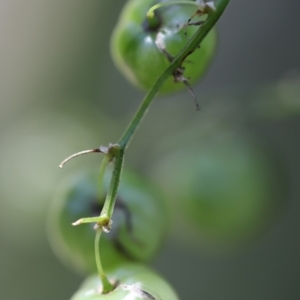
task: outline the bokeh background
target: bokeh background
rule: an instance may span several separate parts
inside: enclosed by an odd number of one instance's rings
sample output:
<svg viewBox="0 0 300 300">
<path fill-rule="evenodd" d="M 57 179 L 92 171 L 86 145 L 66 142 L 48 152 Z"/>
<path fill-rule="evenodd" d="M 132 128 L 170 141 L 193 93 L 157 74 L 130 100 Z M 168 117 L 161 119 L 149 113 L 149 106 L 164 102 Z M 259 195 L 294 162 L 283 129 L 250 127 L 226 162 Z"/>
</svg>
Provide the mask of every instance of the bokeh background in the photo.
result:
<svg viewBox="0 0 300 300">
<path fill-rule="evenodd" d="M 62 159 L 74 152 L 117 141 L 141 100 L 144 94 L 128 84 L 112 64 L 109 51 L 109 38 L 125 1 L 73 0 L 36 1 L 0 0 L 0 245 L 0 299 L 69 299 L 83 279 L 60 263 L 54 256 L 47 241 L 45 226 L 48 208 L 58 183 L 65 177 L 83 168 L 99 166 L 100 156 L 87 156 L 75 160 L 62 170 L 57 167 Z M 194 88 L 203 110 L 196 113 L 188 92 L 156 100 L 130 146 L 126 158 L 126 167 L 139 170 L 163 186 L 163 179 L 157 180 L 161 163 L 174 148 L 186 147 L 192 141 L 192 149 L 201 149 L 203 131 L 213 136 L 220 134 L 225 127 L 231 130 L 242 129 L 242 134 L 250 133 L 275 152 L 284 170 L 282 184 L 286 191 L 282 200 L 283 204 L 272 223 L 255 238 L 232 245 L 211 242 L 186 230 L 177 230 L 174 216 L 173 228 L 163 248 L 152 264 L 176 289 L 181 299 L 250 299 L 299 299 L 300 240 L 299 236 L 300 188 L 300 117 L 300 39 L 300 2 L 292 0 L 280 1 L 233 0 L 218 25 L 220 37 L 217 56 L 205 79 Z"/>
</svg>

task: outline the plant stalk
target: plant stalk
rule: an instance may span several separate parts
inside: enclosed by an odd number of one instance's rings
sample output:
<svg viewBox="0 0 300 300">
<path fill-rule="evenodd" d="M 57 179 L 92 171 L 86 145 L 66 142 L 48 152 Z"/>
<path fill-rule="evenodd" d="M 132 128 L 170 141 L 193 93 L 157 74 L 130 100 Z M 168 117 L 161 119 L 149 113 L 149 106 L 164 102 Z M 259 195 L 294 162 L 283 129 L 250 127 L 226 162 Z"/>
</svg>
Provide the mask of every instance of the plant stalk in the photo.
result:
<svg viewBox="0 0 300 300">
<path fill-rule="evenodd" d="M 168 77 L 172 75 L 181 64 L 184 59 L 197 48 L 210 31 L 215 25 L 223 13 L 228 4 L 229 4 L 230 0 L 219 0 L 216 5 L 215 11 L 209 13 L 208 17 L 191 38 L 187 43 L 187 45 L 181 51 L 174 59 L 169 66 L 165 71 L 158 79 L 150 90 L 145 97 L 136 112 L 132 120 L 123 134 L 118 143 L 121 149 L 125 150 L 128 146 L 135 132 L 146 114 L 156 95 L 158 91 Z"/>
<path fill-rule="evenodd" d="M 100 251 L 99 247 L 101 234 L 102 232 L 102 228 L 100 227 L 96 230 L 95 243 L 95 256 L 97 268 L 100 280 L 101 280 L 102 284 L 102 294 L 106 294 L 113 290 L 114 289 L 114 285 L 110 283 L 105 274 L 103 270 L 103 269 L 100 257 Z"/>
</svg>

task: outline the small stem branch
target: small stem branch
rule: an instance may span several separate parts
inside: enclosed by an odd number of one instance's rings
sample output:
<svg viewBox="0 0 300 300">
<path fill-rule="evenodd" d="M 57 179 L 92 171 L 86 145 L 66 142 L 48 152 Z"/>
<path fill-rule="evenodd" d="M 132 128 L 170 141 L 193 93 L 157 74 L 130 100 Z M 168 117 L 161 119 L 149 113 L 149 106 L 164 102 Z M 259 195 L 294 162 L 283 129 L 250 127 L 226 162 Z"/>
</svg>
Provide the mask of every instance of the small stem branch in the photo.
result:
<svg viewBox="0 0 300 300">
<path fill-rule="evenodd" d="M 170 64 L 170 65 L 155 83 L 143 100 L 129 125 L 122 136 L 118 143 L 121 149 L 126 149 L 139 125 L 146 114 L 158 91 L 168 77 L 172 75 L 176 69 L 180 66 L 182 62 L 190 53 L 194 51 L 207 35 L 222 15 L 230 0 L 219 0 L 216 6 L 214 11 L 210 12 L 207 18 L 202 25 L 191 38 L 186 45 Z"/>
<path fill-rule="evenodd" d="M 68 157 L 60 163 L 59 167 L 62 168 L 63 168 L 63 167 L 66 163 L 72 159 L 81 155 L 83 155 L 91 153 L 103 153 L 100 148 L 95 148 L 97 149 L 91 149 L 78 152 Z"/>
<path fill-rule="evenodd" d="M 111 220 L 106 217 L 105 217 L 99 216 L 101 217 L 90 217 L 82 218 L 72 223 L 73 226 L 77 226 L 82 224 L 95 223 L 96 223 L 100 226 L 104 227 L 109 225 L 110 221 Z"/>
<path fill-rule="evenodd" d="M 171 1 L 169 2 L 165 2 L 159 3 L 153 6 L 148 10 L 147 15 L 148 18 L 153 18 L 154 16 L 154 12 L 155 10 L 165 6 L 176 5 L 192 5 L 197 7 L 198 9 L 199 5 L 197 2 L 187 1 Z"/>
<path fill-rule="evenodd" d="M 100 168 L 99 181 L 100 186 L 98 191 L 102 196 L 103 188 L 103 176 L 108 162 L 114 159 L 114 166 L 111 178 L 110 183 L 103 207 L 99 217 L 92 217 L 82 218 L 71 224 L 77 226 L 82 224 L 91 223 L 96 223 L 95 229 L 101 227 L 104 231 L 109 232 L 111 224 L 111 220 L 117 196 L 121 174 L 123 166 L 124 150 L 120 148 L 119 144 L 111 144 L 103 160 Z"/>
<path fill-rule="evenodd" d="M 102 231 L 102 227 L 100 227 L 96 230 L 95 243 L 95 256 L 98 273 L 101 281 L 103 290 L 102 289 L 102 294 L 106 294 L 113 290 L 114 289 L 114 285 L 110 283 L 105 274 L 103 269 L 100 257 L 100 248 L 99 250 L 100 239 Z"/>
</svg>

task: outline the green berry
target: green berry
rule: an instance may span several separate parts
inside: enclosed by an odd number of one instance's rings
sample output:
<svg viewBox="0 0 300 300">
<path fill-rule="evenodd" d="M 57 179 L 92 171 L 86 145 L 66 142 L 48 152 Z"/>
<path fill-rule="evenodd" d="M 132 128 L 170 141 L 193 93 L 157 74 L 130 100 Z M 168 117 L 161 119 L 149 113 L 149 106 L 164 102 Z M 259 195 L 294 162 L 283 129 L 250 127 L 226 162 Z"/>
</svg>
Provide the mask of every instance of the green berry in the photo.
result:
<svg viewBox="0 0 300 300">
<path fill-rule="evenodd" d="M 185 26 L 190 18 L 197 9 L 195 6 L 187 5 L 173 5 L 161 8 L 157 10 L 152 22 L 146 16 L 148 10 L 160 1 L 154 0 L 131 0 L 126 3 L 112 36 L 111 45 L 111 51 L 114 62 L 123 75 L 133 84 L 142 89 L 149 90 L 170 64 L 171 58 L 167 56 L 175 57 L 187 44 L 190 37 L 197 31 L 197 26 Z M 194 83 L 204 74 L 214 55 L 216 46 L 216 31 L 212 30 L 203 41 L 200 48 L 195 50 L 182 64 L 184 71 L 183 76 L 190 79 L 190 84 Z M 160 92 L 164 93 L 168 93 L 184 89 L 185 85 L 181 82 L 174 82 L 179 80 L 171 76 L 161 88 Z M 161 46 L 166 53 L 163 53 Z"/>
<path fill-rule="evenodd" d="M 155 173 L 172 202 L 170 205 L 174 210 L 176 224 L 188 231 L 215 241 L 232 243 L 253 238 L 262 232 L 278 214 L 282 207 L 286 193 L 286 182 L 285 173 L 279 160 L 272 150 L 267 146 L 260 143 L 255 139 L 235 135 L 218 139 L 204 140 L 197 147 L 185 147 L 160 161 Z"/>
<path fill-rule="evenodd" d="M 114 290 L 106 294 L 101 294 L 102 286 L 98 275 L 93 275 L 86 279 L 78 290 L 70 300 L 81 300 L 85 299 L 90 300 L 102 300 L 100 299 L 123 300 L 127 299 L 134 300 L 178 300 L 178 297 L 170 285 L 156 273 L 143 265 L 137 264 L 125 264 L 107 273 L 109 278 L 109 279 L 117 285 Z"/>
<path fill-rule="evenodd" d="M 113 220 L 111 233 L 103 233 L 100 242 L 100 250 L 102 262 L 105 269 L 124 261 L 148 261 L 156 252 L 162 243 L 167 230 L 168 220 L 165 204 L 161 192 L 146 179 L 139 175 L 132 172 L 124 172 L 122 176 L 118 195 L 112 220 Z M 95 272 L 96 268 L 94 248 L 95 232 L 93 228 L 94 224 L 83 224 L 74 228 L 71 224 L 83 217 L 99 216 L 105 198 L 97 196 L 97 173 L 90 172 L 71 177 L 63 184 L 56 195 L 49 214 L 48 231 L 51 244 L 57 256 L 77 270 L 89 273 Z"/>
</svg>

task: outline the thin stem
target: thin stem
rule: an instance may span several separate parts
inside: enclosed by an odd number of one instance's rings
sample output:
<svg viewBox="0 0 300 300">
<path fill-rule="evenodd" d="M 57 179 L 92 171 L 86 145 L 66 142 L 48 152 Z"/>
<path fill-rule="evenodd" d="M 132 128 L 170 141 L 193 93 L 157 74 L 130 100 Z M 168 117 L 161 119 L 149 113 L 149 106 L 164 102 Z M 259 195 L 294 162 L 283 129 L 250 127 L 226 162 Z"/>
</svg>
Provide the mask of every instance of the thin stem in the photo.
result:
<svg viewBox="0 0 300 300">
<path fill-rule="evenodd" d="M 153 18 L 154 16 L 154 11 L 159 8 L 166 6 L 175 5 L 192 5 L 197 7 L 198 9 L 199 7 L 199 3 L 190 1 L 171 1 L 169 2 L 165 2 L 159 3 L 153 6 L 148 10 L 147 15 L 148 18 Z"/>
<path fill-rule="evenodd" d="M 118 189 L 120 181 L 121 174 L 123 166 L 124 150 L 120 148 L 115 148 L 115 160 L 114 167 L 111 180 L 107 194 L 103 208 L 101 212 L 100 217 L 111 219 L 113 212 L 117 196 Z"/>
<path fill-rule="evenodd" d="M 99 247 L 101 234 L 102 232 L 102 228 L 100 227 L 96 230 L 95 243 L 95 256 L 97 268 L 100 279 L 102 283 L 103 291 L 102 289 L 102 294 L 104 294 L 108 293 L 114 289 L 114 285 L 110 283 L 105 274 L 103 269 L 100 257 L 100 251 Z"/>
<path fill-rule="evenodd" d="M 165 71 L 158 79 L 145 97 L 142 102 L 129 125 L 122 136 L 118 143 L 121 148 L 125 150 L 126 149 L 134 134 L 139 125 L 146 114 L 156 95 L 158 91 L 168 77 L 172 75 L 175 70 L 180 66 L 182 62 L 190 53 L 194 51 L 207 35 L 214 26 L 221 16 L 224 11 L 230 0 L 219 0 L 214 11 L 210 12 L 207 19 L 203 24 L 196 32 L 188 42 L 186 46 L 182 50 L 174 59 L 169 66 Z"/>
</svg>

